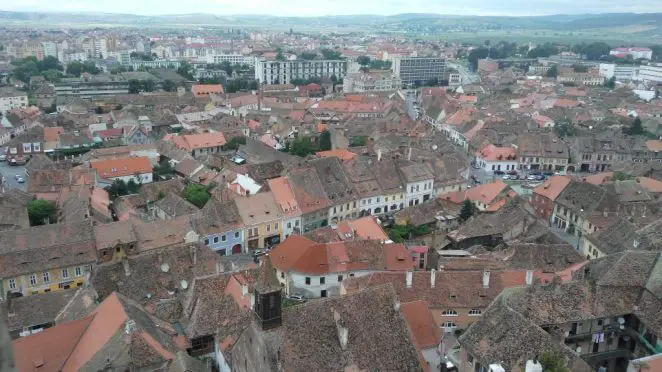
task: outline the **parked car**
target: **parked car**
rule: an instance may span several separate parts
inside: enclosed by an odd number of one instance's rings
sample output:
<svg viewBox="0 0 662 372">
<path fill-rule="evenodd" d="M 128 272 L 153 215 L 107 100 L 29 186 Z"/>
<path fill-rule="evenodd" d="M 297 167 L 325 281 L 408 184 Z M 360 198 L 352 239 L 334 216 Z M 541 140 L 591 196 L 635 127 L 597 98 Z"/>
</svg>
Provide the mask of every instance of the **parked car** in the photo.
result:
<svg viewBox="0 0 662 372">
<path fill-rule="evenodd" d="M 306 301 L 306 299 L 303 295 L 299 294 L 292 294 L 288 296 L 289 299 L 297 301 L 304 302 Z"/>
<path fill-rule="evenodd" d="M 502 175 L 502 180 L 510 180 L 511 178 L 512 177 L 508 175 L 504 175 L 503 177 Z"/>
<path fill-rule="evenodd" d="M 540 175 L 541 173 L 540 171 L 532 170 L 534 171 L 530 171 L 529 174 L 530 175 Z"/>
<path fill-rule="evenodd" d="M 16 179 L 14 180 L 19 180 L 17 179 L 21 178 L 21 175 L 17 174 L 16 174 L 14 178 Z"/>
<path fill-rule="evenodd" d="M 25 181 L 26 180 L 22 177 L 19 177 L 15 180 L 19 183 L 24 183 Z"/>
<path fill-rule="evenodd" d="M 519 176 L 515 174 L 516 175 L 511 175 L 510 178 L 512 180 L 519 180 L 520 178 Z"/>
<path fill-rule="evenodd" d="M 544 172 L 543 175 L 548 177 L 551 176 L 555 175 L 555 173 L 553 172 Z"/>
<path fill-rule="evenodd" d="M 531 174 L 525 178 L 530 181 L 534 181 L 537 180 L 537 175 Z"/>
<path fill-rule="evenodd" d="M 6 161 L 7 159 L 7 155 L 5 154 L 0 154 L 0 161 Z"/>
<path fill-rule="evenodd" d="M 267 252 L 265 250 L 261 249 L 255 249 L 254 251 L 253 249 L 252 255 L 255 257 L 259 257 L 265 255 L 266 255 Z"/>
<path fill-rule="evenodd" d="M 511 170 L 506 173 L 509 175 L 516 175 L 519 173 L 515 170 Z"/>
<path fill-rule="evenodd" d="M 505 173 L 505 172 L 500 170 L 497 170 L 493 171 L 493 174 L 496 175 L 504 175 Z"/>
<path fill-rule="evenodd" d="M 545 178 L 545 175 L 537 175 L 536 178 L 536 180 L 541 181 L 545 180 L 546 176 Z"/>
</svg>

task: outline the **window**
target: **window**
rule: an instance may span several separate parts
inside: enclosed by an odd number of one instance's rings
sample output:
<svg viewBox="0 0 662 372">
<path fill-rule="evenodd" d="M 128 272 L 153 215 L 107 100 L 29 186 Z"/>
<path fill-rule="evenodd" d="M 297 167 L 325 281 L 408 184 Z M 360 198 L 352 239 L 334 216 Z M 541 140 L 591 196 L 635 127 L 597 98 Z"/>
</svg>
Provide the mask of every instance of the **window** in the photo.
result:
<svg viewBox="0 0 662 372">
<path fill-rule="evenodd" d="M 274 229 L 276 232 L 279 228 L 279 223 L 277 222 L 275 223 L 274 224 Z"/>
<path fill-rule="evenodd" d="M 309 277 L 305 277 L 305 283 L 306 285 L 310 285 L 311 283 L 311 278 Z"/>
<path fill-rule="evenodd" d="M 67 270 L 66 268 L 62 270 L 62 278 L 65 279 L 69 278 L 69 273 L 68 268 Z"/>
<path fill-rule="evenodd" d="M 32 144 L 33 150 L 35 152 L 40 152 L 40 143 L 37 142 Z"/>
<path fill-rule="evenodd" d="M 343 275 L 338 275 L 338 282 L 342 282 L 343 278 Z"/>
<path fill-rule="evenodd" d="M 266 231 L 268 234 L 271 230 L 271 224 L 267 224 L 266 227 Z"/>
<path fill-rule="evenodd" d="M 9 289 L 14 289 L 16 288 L 16 284 L 15 279 L 9 279 L 8 283 L 9 287 Z"/>
<path fill-rule="evenodd" d="M 468 313 L 469 316 L 480 316 L 482 314 L 482 310 L 478 309 L 470 309 Z"/>
<path fill-rule="evenodd" d="M 287 224 L 287 228 L 290 229 L 292 228 L 292 226 L 291 222 L 288 222 Z"/>
<path fill-rule="evenodd" d="M 300 225 L 300 221 L 299 220 L 295 220 L 295 227 L 298 227 Z"/>
<path fill-rule="evenodd" d="M 219 242 L 219 238 L 217 236 L 213 238 L 213 241 L 215 244 Z"/>
<path fill-rule="evenodd" d="M 453 310 L 444 310 L 442 313 L 443 316 L 458 316 L 458 315 L 457 311 Z"/>
<path fill-rule="evenodd" d="M 321 285 L 325 284 L 325 277 L 320 277 L 319 282 L 320 282 L 320 286 Z"/>
<path fill-rule="evenodd" d="M 29 153 L 31 152 L 32 144 L 30 143 L 23 143 L 23 152 L 25 153 Z"/>
<path fill-rule="evenodd" d="M 82 271 L 81 267 L 76 267 L 75 270 L 75 276 L 79 277 L 82 276 Z"/>
<path fill-rule="evenodd" d="M 327 296 L 327 290 L 321 290 L 320 296 L 323 298 L 326 298 Z"/>
<path fill-rule="evenodd" d="M 452 331 L 453 330 L 457 327 L 455 323 L 450 321 L 447 321 L 443 323 L 443 328 L 448 332 Z"/>
<path fill-rule="evenodd" d="M 473 363 L 474 359 L 472 355 L 468 354 L 467 355 L 467 362 L 470 366 L 474 364 Z"/>
<path fill-rule="evenodd" d="M 204 240 L 204 244 L 207 245 L 209 245 L 210 242 L 208 238 Z"/>
<path fill-rule="evenodd" d="M 240 233 L 238 231 L 234 233 L 234 235 L 235 239 L 239 238 Z"/>
<path fill-rule="evenodd" d="M 49 283 L 50 281 L 50 276 L 49 272 L 44 272 L 43 275 L 43 279 L 44 283 Z"/>
<path fill-rule="evenodd" d="M 284 272 L 281 272 L 280 275 L 281 278 L 284 278 L 285 277 Z"/>
<path fill-rule="evenodd" d="M 34 285 L 33 286 L 37 284 L 37 278 L 36 274 L 31 274 L 30 279 L 30 285 Z"/>
<path fill-rule="evenodd" d="M 222 234 L 221 240 L 222 242 L 226 242 L 227 238 L 225 234 L 223 236 Z"/>
</svg>

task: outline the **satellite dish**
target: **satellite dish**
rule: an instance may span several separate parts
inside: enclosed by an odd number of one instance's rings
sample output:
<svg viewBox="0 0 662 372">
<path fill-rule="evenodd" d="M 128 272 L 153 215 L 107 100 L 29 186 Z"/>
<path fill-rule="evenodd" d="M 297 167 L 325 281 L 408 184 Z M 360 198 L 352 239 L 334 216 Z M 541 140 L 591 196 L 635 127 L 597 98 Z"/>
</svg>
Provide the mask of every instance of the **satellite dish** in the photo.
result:
<svg viewBox="0 0 662 372">
<path fill-rule="evenodd" d="M 182 289 L 187 289 L 188 287 L 188 282 L 186 280 L 182 280 L 180 283 Z"/>
<path fill-rule="evenodd" d="M 162 263 L 160 267 L 162 272 L 166 272 L 165 273 L 169 272 L 170 268 L 169 264 L 167 263 Z"/>
<path fill-rule="evenodd" d="M 623 317 L 619 317 L 617 320 L 619 324 L 623 325 L 624 323 L 625 325 L 625 319 Z"/>
<path fill-rule="evenodd" d="M 432 147 L 432 150 L 435 151 L 439 148 L 438 147 L 435 143 Z"/>
</svg>

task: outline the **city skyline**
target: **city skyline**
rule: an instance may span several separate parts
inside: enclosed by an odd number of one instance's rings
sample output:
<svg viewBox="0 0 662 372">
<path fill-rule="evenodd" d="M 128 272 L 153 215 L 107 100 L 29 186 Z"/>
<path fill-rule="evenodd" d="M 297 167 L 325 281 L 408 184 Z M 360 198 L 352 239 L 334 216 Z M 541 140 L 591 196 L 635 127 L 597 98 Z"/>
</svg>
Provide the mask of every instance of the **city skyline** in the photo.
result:
<svg viewBox="0 0 662 372">
<path fill-rule="evenodd" d="M 450 15 L 501 16 L 525 16 L 567 14 L 597 14 L 626 12 L 633 13 L 647 13 L 662 12 L 662 3 L 654 0 L 642 0 L 626 3 L 613 0 L 603 1 L 592 0 L 579 3 L 568 0 L 537 0 L 525 2 L 518 0 L 507 0 L 497 3 L 486 0 L 477 0 L 468 6 L 456 2 L 433 0 L 412 0 L 408 2 L 367 0 L 358 2 L 351 0 L 340 0 L 312 3 L 301 0 L 253 0 L 246 2 L 236 2 L 225 0 L 190 0 L 185 3 L 150 0 L 135 2 L 124 0 L 115 1 L 61 0 L 46 1 L 42 0 L 28 0 L 18 3 L 0 5 L 2 11 L 123 13 L 141 15 L 211 14 L 220 15 L 262 15 L 306 17 L 344 15 L 392 15 L 406 13 L 426 13 Z"/>
</svg>

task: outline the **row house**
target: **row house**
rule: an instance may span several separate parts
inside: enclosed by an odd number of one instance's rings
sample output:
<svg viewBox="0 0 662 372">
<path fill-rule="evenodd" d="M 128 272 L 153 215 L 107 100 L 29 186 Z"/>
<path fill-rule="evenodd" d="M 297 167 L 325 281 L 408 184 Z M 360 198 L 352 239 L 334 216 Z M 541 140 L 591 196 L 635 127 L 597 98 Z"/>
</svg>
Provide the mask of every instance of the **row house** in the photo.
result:
<svg viewBox="0 0 662 372">
<path fill-rule="evenodd" d="M 333 157 L 316 159 L 310 162 L 320 181 L 325 194 L 329 201 L 328 218 L 330 222 L 346 219 L 356 218 L 360 214 L 359 205 L 359 196 L 343 167 L 340 159 Z"/>
<path fill-rule="evenodd" d="M 192 223 L 196 232 L 199 236 L 201 242 L 222 256 L 247 253 L 244 237 L 245 227 L 238 209 L 237 205 L 234 200 L 226 201 L 222 202 L 215 198 L 211 198 L 205 205 L 197 216 L 192 217 Z"/>
<path fill-rule="evenodd" d="M 222 148 L 226 143 L 225 136 L 220 132 L 216 132 L 212 133 L 205 133 L 177 136 L 170 137 L 170 141 L 175 144 L 175 146 L 186 151 L 195 157 L 205 154 L 210 154 L 222 152 Z"/>
<path fill-rule="evenodd" d="M 648 140 L 642 144 L 634 144 L 631 149 L 632 153 L 632 161 L 636 163 L 658 163 L 662 162 L 662 140 Z"/>
<path fill-rule="evenodd" d="M 328 218 L 328 214 L 330 202 L 325 193 L 324 189 L 315 169 L 310 166 L 305 168 L 297 169 L 290 171 L 286 177 L 293 193 L 299 209 L 301 210 L 301 224 L 303 233 L 322 227 L 327 226 L 329 222 Z"/>
<path fill-rule="evenodd" d="M 603 138 L 581 137 L 576 139 L 571 144 L 570 148 L 571 157 L 576 165 L 576 170 L 574 166 L 568 166 L 568 170 L 584 172 L 603 172 L 609 170 L 613 164 L 631 161 L 632 157 L 630 144 L 623 139 L 619 138 Z"/>
<path fill-rule="evenodd" d="M 244 225 L 244 234 L 247 250 L 249 251 L 271 247 L 280 243 L 283 218 L 280 212 L 280 209 L 272 192 L 266 192 L 247 197 L 235 199 L 238 211 Z"/>
<path fill-rule="evenodd" d="M 569 160 L 569 149 L 567 145 L 552 133 L 540 133 L 534 132 L 532 133 L 519 134 L 518 139 L 519 169 L 553 171 L 565 171 Z"/>
<path fill-rule="evenodd" d="M 94 265 L 98 259 L 95 251 L 95 238 L 92 225 L 89 221 L 77 221 L 71 223 L 55 224 L 32 227 L 24 229 L 5 231 L 0 235 L 0 245 L 5 248 L 0 255 L 0 299 L 10 295 L 29 296 L 84 286 Z"/>
<path fill-rule="evenodd" d="M 302 212 L 298 204 L 290 183 L 286 177 L 280 177 L 268 180 L 269 189 L 270 189 L 280 209 L 283 219 L 282 234 L 281 239 L 286 239 L 291 235 L 299 235 L 302 231 Z"/>
<path fill-rule="evenodd" d="M 532 190 L 531 201 L 535 214 L 540 218 L 551 223 L 555 200 L 570 182 L 571 178 L 567 176 L 554 176 L 549 178 L 542 184 Z"/>
<path fill-rule="evenodd" d="M 517 148 L 510 146 L 504 147 L 500 147 L 490 144 L 480 150 L 476 155 L 475 164 L 489 174 L 500 171 L 503 172 L 511 171 L 516 169 L 518 164 L 517 159 Z"/>
<path fill-rule="evenodd" d="M 322 298 L 340 295 L 340 286 L 345 279 L 364 276 L 376 271 L 397 271 L 404 272 L 413 268 L 413 261 L 409 256 L 407 249 L 401 244 L 385 244 L 376 240 L 360 240 L 325 243 L 317 243 L 305 237 L 297 236 L 291 236 L 272 251 L 270 255 L 272 264 L 275 269 L 279 281 L 287 294 L 301 294 L 308 298 Z"/>
<path fill-rule="evenodd" d="M 126 182 L 133 181 L 139 184 L 145 184 L 153 182 L 152 165 L 148 157 L 129 157 L 125 158 L 112 159 L 90 162 L 90 167 L 96 170 L 99 177 L 110 180 L 120 180 Z"/>
</svg>

